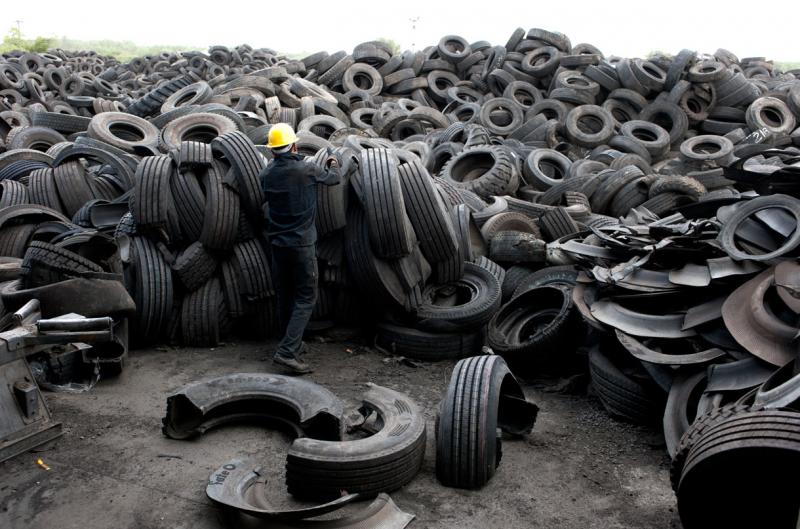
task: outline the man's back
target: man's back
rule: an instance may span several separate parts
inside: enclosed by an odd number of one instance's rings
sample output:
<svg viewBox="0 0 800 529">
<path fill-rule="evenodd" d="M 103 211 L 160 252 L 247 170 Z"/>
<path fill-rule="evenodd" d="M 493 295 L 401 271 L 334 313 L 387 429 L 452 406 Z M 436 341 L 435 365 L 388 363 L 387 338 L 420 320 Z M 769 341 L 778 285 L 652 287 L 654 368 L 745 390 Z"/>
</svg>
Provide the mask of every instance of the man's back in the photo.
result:
<svg viewBox="0 0 800 529">
<path fill-rule="evenodd" d="M 305 246 L 316 243 L 315 215 L 316 211 L 316 184 L 327 172 L 306 161 L 303 156 L 295 153 L 279 154 L 265 169 L 260 176 L 268 207 L 269 236 L 272 244 L 283 246 Z"/>
</svg>

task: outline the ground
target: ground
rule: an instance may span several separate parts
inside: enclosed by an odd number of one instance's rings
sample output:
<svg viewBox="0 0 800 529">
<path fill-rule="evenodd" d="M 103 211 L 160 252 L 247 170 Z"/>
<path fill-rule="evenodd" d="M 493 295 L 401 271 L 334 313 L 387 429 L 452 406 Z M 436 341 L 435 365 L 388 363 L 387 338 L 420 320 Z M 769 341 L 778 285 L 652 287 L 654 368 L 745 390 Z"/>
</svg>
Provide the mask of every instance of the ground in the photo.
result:
<svg viewBox="0 0 800 529">
<path fill-rule="evenodd" d="M 260 372 L 276 370 L 263 356 L 269 345 L 247 342 L 211 348 L 159 348 L 132 352 L 128 366 L 119 378 L 102 381 L 88 394 L 47 393 L 47 401 L 56 418 L 63 422 L 65 433 L 60 439 L 36 453 L 24 454 L 0 464 L 0 528 L 91 529 L 200 529 L 225 527 L 221 513 L 205 496 L 205 484 L 211 471 L 234 457 L 253 458 L 276 474 L 268 489 L 277 504 L 290 502 L 283 485 L 283 469 L 289 438 L 253 425 L 224 427 L 193 441 L 173 441 L 160 434 L 167 394 L 199 378 L 235 372 Z M 525 385 L 525 394 L 542 408 L 534 431 L 523 440 L 504 440 L 502 462 L 491 482 L 478 492 L 444 488 L 435 479 L 434 414 L 453 367 L 453 362 L 408 364 L 376 351 L 347 342 L 312 343 L 308 361 L 317 369 L 311 377 L 354 406 L 367 381 L 408 393 L 427 412 L 428 440 L 424 469 L 409 485 L 390 494 L 400 508 L 417 516 L 410 528 L 479 528 L 640 529 L 681 528 L 668 478 L 668 460 L 660 431 L 627 425 L 608 417 L 594 397 L 553 391 L 551 385 Z M 50 467 L 48 471 L 35 464 L 38 456 Z"/>
</svg>

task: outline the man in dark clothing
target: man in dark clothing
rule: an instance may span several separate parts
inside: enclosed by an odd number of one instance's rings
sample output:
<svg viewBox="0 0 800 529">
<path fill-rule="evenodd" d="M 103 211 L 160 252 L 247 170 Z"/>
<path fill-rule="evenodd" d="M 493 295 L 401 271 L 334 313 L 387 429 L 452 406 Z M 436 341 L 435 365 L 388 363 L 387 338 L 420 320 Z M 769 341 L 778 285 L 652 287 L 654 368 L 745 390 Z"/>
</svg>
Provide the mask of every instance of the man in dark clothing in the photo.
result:
<svg viewBox="0 0 800 529">
<path fill-rule="evenodd" d="M 334 157 L 327 158 L 324 169 L 307 161 L 304 156 L 297 153 L 296 136 L 291 127 L 285 124 L 275 124 L 270 131 L 268 146 L 272 151 L 275 159 L 261 172 L 260 179 L 267 203 L 268 234 L 271 243 L 272 263 L 272 279 L 277 291 L 279 321 L 283 336 L 273 357 L 274 362 L 298 374 L 310 373 L 311 369 L 301 356 L 304 352 L 303 334 L 310 319 L 317 295 L 317 264 L 315 243 L 317 239 L 315 221 L 317 200 L 316 195 L 316 184 L 335 185 L 340 183 L 338 164 Z"/>
</svg>

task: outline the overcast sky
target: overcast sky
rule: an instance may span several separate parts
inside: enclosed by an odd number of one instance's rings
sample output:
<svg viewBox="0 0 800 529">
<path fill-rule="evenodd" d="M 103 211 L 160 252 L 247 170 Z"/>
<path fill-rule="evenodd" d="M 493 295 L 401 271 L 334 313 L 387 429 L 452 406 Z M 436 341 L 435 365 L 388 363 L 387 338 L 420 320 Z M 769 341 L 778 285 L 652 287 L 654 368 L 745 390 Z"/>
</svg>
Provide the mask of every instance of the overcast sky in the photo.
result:
<svg viewBox="0 0 800 529">
<path fill-rule="evenodd" d="M 685 47 L 710 54 L 722 46 L 742 57 L 759 56 L 785 61 L 800 61 L 800 0 L 729 2 L 702 0 L 678 0 L 620 1 L 556 0 L 517 2 L 498 0 L 477 2 L 398 0 L 269 1 L 183 2 L 164 0 L 136 0 L 132 2 L 41 0 L 34 3 L 8 2 L 0 11 L 0 31 L 4 32 L 20 19 L 24 36 L 65 36 L 81 40 L 98 39 L 129 40 L 142 45 L 162 44 L 204 46 L 215 44 L 232 45 L 245 42 L 257 47 L 270 47 L 286 52 L 351 50 L 355 44 L 380 37 L 395 39 L 404 49 L 435 44 L 442 35 L 456 33 L 472 41 L 480 39 L 503 45 L 515 27 L 537 27 L 566 33 L 574 44 L 586 41 L 599 47 L 604 53 L 633 57 L 657 50 L 674 53 Z M 418 17 L 415 30 L 410 19 Z"/>
</svg>

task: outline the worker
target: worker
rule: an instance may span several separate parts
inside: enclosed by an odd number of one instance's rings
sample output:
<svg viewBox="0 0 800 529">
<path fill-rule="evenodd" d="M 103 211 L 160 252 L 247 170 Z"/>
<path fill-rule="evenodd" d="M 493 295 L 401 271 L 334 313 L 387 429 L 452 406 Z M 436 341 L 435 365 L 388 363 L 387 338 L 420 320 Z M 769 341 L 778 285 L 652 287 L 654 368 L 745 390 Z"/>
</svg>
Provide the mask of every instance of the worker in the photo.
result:
<svg viewBox="0 0 800 529">
<path fill-rule="evenodd" d="M 316 191 L 317 184 L 338 185 L 341 181 L 336 157 L 330 156 L 326 159 L 323 169 L 307 160 L 297 150 L 297 137 L 292 127 L 284 123 L 272 125 L 268 135 L 268 146 L 274 158 L 260 174 L 260 180 L 267 204 L 268 235 L 271 244 L 272 266 L 272 279 L 277 292 L 279 325 L 282 336 L 273 357 L 273 362 L 294 374 L 302 375 L 313 371 L 302 357 L 307 348 L 303 340 L 303 335 L 312 313 L 316 301 L 318 273 L 316 254 L 316 244 L 317 236 L 315 222 L 317 200 Z"/>
</svg>

